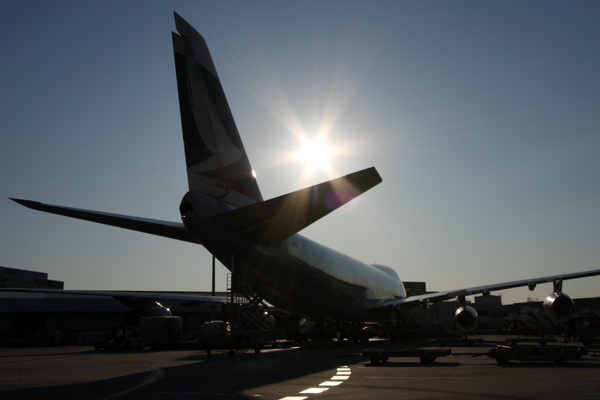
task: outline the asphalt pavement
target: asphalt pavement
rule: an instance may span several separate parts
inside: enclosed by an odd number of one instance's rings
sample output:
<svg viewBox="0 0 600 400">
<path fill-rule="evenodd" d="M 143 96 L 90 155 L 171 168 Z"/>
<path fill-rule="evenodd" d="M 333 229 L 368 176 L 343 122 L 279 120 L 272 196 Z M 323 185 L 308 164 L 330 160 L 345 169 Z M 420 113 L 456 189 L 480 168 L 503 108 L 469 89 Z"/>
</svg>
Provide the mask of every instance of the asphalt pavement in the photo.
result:
<svg viewBox="0 0 600 400">
<path fill-rule="evenodd" d="M 497 399 L 600 399 L 600 359 L 588 355 L 559 364 L 546 360 L 512 361 L 502 366 L 484 355 L 491 346 L 490 342 L 466 347 L 452 347 L 452 356 L 437 358 L 434 363 L 424 364 L 417 358 L 390 358 L 384 363 L 374 363 L 360 354 L 369 347 L 381 350 L 439 349 L 434 343 L 424 342 L 402 344 L 377 341 L 367 344 L 350 344 L 345 347 L 294 348 L 265 350 L 258 354 L 253 351 L 240 351 L 230 357 L 226 351 L 213 351 L 211 356 L 200 350 L 180 350 L 116 352 L 98 352 L 88 347 L 79 346 L 44 348 L 0 348 L 0 399 L 80 399 L 103 400 L 123 398 L 144 400 L 189 399 L 264 399 L 280 400 L 321 399 L 454 399 L 476 398 Z"/>
</svg>

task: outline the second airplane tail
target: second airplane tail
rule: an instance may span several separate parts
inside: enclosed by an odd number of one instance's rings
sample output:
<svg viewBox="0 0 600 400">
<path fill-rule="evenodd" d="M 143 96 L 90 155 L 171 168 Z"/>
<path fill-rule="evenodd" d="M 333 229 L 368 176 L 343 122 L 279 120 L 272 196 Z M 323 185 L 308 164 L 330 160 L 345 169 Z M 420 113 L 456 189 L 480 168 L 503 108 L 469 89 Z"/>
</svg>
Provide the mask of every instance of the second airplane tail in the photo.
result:
<svg viewBox="0 0 600 400">
<path fill-rule="evenodd" d="M 240 207 L 262 201 L 262 196 L 231 112 L 205 40 L 195 29 L 175 12 L 175 18 L 177 33 L 172 34 L 186 162 L 189 189 L 199 191 L 214 197 L 218 197 L 231 204 Z"/>
</svg>

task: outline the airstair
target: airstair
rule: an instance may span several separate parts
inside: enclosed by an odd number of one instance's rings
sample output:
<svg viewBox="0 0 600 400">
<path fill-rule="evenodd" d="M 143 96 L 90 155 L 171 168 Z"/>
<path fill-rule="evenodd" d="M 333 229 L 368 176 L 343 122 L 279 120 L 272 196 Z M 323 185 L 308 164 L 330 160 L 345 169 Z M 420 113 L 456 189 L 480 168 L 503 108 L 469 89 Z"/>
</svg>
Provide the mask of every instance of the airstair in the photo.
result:
<svg viewBox="0 0 600 400">
<path fill-rule="evenodd" d="M 233 348 L 254 348 L 255 352 L 259 353 L 260 349 L 268 345 L 273 345 L 279 339 L 284 338 L 283 334 L 278 332 L 275 328 L 274 319 L 268 313 L 271 307 L 262 300 L 254 291 L 251 286 L 251 276 L 243 274 L 229 273 L 227 276 L 227 294 L 226 313 L 230 327 L 229 348 L 230 354 L 233 354 Z"/>
</svg>

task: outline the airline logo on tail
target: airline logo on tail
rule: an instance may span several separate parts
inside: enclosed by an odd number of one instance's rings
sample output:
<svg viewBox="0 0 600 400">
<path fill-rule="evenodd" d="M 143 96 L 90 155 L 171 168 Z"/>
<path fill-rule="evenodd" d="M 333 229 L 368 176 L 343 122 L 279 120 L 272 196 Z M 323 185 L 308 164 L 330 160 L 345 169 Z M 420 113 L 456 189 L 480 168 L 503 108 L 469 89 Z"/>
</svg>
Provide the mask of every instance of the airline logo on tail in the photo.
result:
<svg viewBox="0 0 600 400">
<path fill-rule="evenodd" d="M 218 197 L 231 204 L 240 207 L 262 201 L 262 197 L 255 178 L 207 46 L 202 36 L 177 14 L 175 14 L 177 30 L 180 34 L 172 33 L 185 152 L 189 189 L 201 192 L 211 196 Z"/>
</svg>

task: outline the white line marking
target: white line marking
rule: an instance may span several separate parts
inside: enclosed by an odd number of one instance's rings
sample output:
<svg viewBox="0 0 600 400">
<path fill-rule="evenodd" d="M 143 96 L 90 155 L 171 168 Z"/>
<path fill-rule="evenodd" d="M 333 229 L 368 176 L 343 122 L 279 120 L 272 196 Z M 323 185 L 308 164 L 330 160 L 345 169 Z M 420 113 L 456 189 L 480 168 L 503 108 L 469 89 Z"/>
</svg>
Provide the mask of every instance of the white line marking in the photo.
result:
<svg viewBox="0 0 600 400">
<path fill-rule="evenodd" d="M 300 396 L 290 396 L 282 398 L 279 400 L 304 400 L 308 398 L 307 396 L 302 397 Z"/>
<path fill-rule="evenodd" d="M 281 399 L 278 400 L 303 400 L 308 399 L 308 396 L 303 396 L 305 397 L 299 396 L 290 396 L 286 397 L 282 397 Z"/>
<path fill-rule="evenodd" d="M 336 376 L 338 375 L 331 377 L 331 380 L 346 380 L 350 377 L 348 376 Z"/>
<path fill-rule="evenodd" d="M 351 373 L 349 366 L 344 365 L 337 368 L 337 375 L 332 377 L 331 380 L 327 381 L 321 383 L 319 388 L 310 388 L 298 393 L 302 394 L 319 394 L 329 390 L 330 387 L 334 387 L 338 386 L 348 379 Z M 309 397 L 291 396 L 290 396 L 279 399 L 280 400 L 304 400 Z"/>
<path fill-rule="evenodd" d="M 328 388 L 310 388 L 300 392 L 300 394 L 317 394 L 322 393 L 330 389 Z"/>
<path fill-rule="evenodd" d="M 322 383 L 318 386 L 337 386 L 343 383 L 342 381 L 326 381 Z"/>
<path fill-rule="evenodd" d="M 109 396 L 102 399 L 103 400 L 107 400 L 111 399 L 128 394 L 133 391 L 138 389 L 144 386 L 154 383 L 163 377 L 165 374 L 164 369 L 156 368 L 144 362 L 143 366 L 150 369 L 154 371 L 149 377 L 143 380 L 137 385 L 124 391 Z"/>
</svg>

